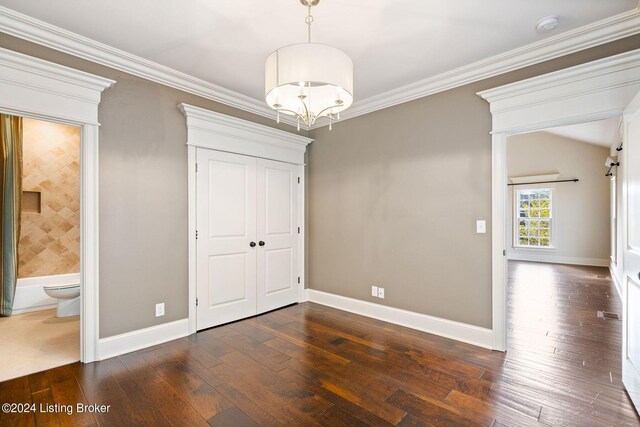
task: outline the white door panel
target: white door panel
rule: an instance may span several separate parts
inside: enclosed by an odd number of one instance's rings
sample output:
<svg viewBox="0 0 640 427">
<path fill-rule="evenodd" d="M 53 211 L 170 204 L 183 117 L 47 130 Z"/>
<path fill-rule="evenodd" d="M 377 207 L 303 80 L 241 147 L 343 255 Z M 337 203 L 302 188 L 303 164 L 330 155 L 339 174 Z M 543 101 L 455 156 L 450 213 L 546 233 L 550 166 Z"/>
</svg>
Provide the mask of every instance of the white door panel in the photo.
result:
<svg viewBox="0 0 640 427">
<path fill-rule="evenodd" d="M 640 94 L 638 94 L 624 113 L 625 128 L 624 135 L 623 158 L 624 174 L 623 178 L 624 188 L 623 208 L 625 216 L 624 263 L 625 276 L 623 282 L 624 305 L 623 314 L 623 350 L 622 354 L 623 374 L 623 382 L 636 408 L 640 408 Z"/>
<path fill-rule="evenodd" d="M 629 281 L 628 296 L 628 315 L 627 324 L 633 328 L 633 325 L 640 325 L 640 289 L 639 284 L 631 281 Z M 628 334 L 628 347 L 627 356 L 629 360 L 634 367 L 636 372 L 640 372 L 640 334 Z"/>
<path fill-rule="evenodd" d="M 297 217 L 298 207 L 298 187 L 297 166 L 287 163 L 258 159 L 257 168 L 258 197 L 257 210 L 257 234 L 260 244 L 258 251 L 257 309 L 260 313 L 297 302 L 298 296 L 298 270 L 297 263 L 298 221 Z"/>
<path fill-rule="evenodd" d="M 256 158 L 203 149 L 197 149 L 198 172 L 197 177 L 197 294 L 198 298 L 197 317 L 197 330 L 203 329 L 251 316 L 256 314 L 256 247 L 251 247 L 250 243 L 256 241 Z"/>
</svg>

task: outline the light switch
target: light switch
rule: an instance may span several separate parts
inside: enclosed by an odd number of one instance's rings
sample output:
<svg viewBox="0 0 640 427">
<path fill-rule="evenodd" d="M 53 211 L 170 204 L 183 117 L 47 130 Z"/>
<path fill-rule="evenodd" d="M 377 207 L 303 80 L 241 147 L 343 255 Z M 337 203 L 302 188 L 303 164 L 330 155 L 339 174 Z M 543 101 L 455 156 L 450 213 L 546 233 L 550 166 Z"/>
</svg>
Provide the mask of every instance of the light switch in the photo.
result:
<svg viewBox="0 0 640 427">
<path fill-rule="evenodd" d="M 371 292 L 372 296 L 377 297 L 378 297 L 378 287 L 376 286 L 372 286 L 372 290 Z"/>
<path fill-rule="evenodd" d="M 165 304 L 163 303 L 158 303 L 160 304 L 156 304 L 155 311 L 156 317 L 164 316 L 165 312 Z"/>
<path fill-rule="evenodd" d="M 476 223 L 476 231 L 478 234 L 482 234 L 486 233 L 486 221 L 484 220 L 477 220 Z"/>
</svg>

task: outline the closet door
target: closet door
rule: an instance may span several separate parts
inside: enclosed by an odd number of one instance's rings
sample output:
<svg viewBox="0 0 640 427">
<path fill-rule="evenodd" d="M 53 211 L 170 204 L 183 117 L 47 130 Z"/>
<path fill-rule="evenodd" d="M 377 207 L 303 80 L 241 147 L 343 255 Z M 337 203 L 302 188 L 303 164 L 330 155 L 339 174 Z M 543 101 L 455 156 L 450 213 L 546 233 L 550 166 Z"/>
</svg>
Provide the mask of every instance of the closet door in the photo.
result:
<svg viewBox="0 0 640 427">
<path fill-rule="evenodd" d="M 281 162 L 258 159 L 257 166 L 257 192 L 258 196 L 257 211 L 257 234 L 259 239 L 257 273 L 257 312 L 261 313 L 298 302 L 298 290 L 297 286 L 298 274 L 298 183 L 297 166 Z"/>
<path fill-rule="evenodd" d="M 203 329 L 255 315 L 256 311 L 256 255 L 258 247 L 256 243 L 256 158 L 204 149 L 197 149 L 197 279 L 197 330 Z"/>
</svg>

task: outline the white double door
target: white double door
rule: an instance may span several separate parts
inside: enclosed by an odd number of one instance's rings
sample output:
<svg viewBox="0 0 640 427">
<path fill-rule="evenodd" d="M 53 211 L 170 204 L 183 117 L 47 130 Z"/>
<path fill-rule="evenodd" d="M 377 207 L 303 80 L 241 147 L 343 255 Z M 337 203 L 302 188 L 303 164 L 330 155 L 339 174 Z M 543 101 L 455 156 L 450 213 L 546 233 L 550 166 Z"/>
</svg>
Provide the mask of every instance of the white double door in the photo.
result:
<svg viewBox="0 0 640 427">
<path fill-rule="evenodd" d="M 248 317 L 294 303 L 298 301 L 298 166 L 291 164 L 212 150 L 197 148 L 197 155 L 197 330 L 203 329 Z"/>
</svg>

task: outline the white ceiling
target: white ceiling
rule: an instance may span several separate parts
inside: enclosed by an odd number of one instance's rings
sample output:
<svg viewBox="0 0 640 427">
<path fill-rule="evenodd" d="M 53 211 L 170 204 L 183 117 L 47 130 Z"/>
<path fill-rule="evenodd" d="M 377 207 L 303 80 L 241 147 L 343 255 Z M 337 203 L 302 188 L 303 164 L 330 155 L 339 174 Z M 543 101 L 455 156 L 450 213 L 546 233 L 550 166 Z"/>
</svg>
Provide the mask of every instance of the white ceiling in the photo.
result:
<svg viewBox="0 0 640 427">
<path fill-rule="evenodd" d="M 314 10 L 313 41 L 332 45 L 345 51 L 355 62 L 355 101 L 361 100 L 396 88 L 635 8 L 637 0 L 393 0 L 322 0 Z M 306 40 L 305 10 L 297 0 L 119 0 L 99 1 L 77 0 L 0 0 L 1 5 L 68 30 L 254 98 L 263 100 L 264 62 L 269 53 L 281 46 Z M 539 19 L 552 14 L 560 16 L 560 25 L 555 31 L 541 36 L 533 28 Z"/>
<path fill-rule="evenodd" d="M 620 118 L 611 118 L 608 119 L 580 124 L 546 129 L 545 132 L 589 143 L 606 147 L 610 147 L 615 140 Z"/>
</svg>

